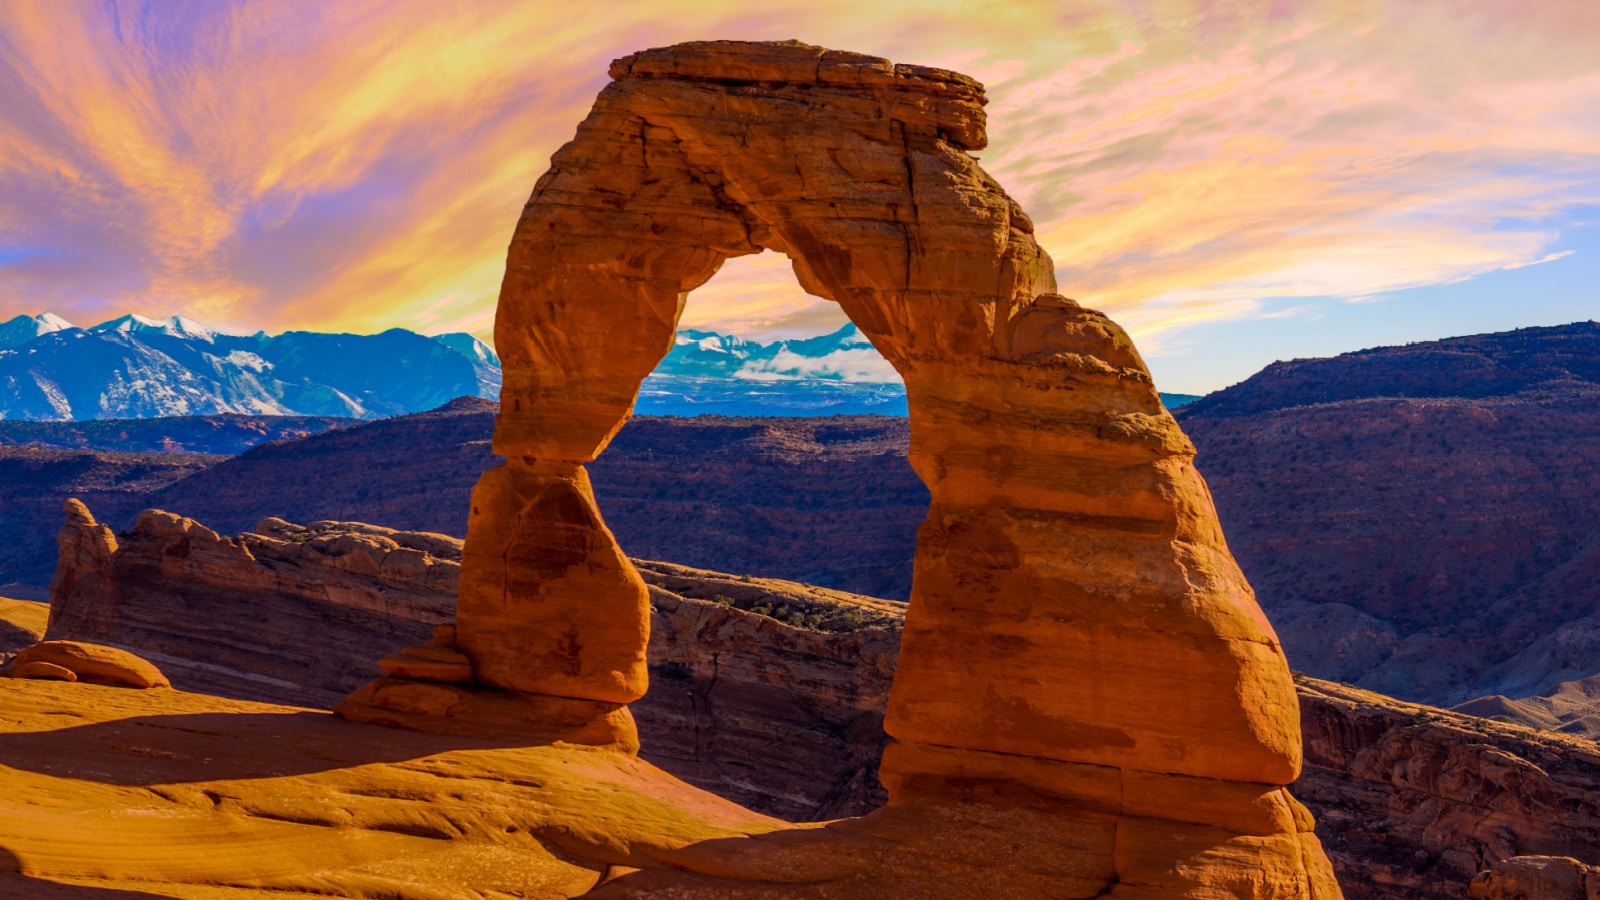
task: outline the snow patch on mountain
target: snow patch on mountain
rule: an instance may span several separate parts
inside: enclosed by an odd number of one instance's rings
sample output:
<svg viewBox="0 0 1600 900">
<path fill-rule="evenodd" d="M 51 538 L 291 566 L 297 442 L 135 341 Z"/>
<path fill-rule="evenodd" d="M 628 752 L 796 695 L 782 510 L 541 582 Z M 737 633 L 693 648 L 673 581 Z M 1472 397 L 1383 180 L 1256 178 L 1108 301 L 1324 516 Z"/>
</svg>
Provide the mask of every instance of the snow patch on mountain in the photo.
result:
<svg viewBox="0 0 1600 900">
<path fill-rule="evenodd" d="M 35 316 L 20 315 L 0 325 L 0 350 L 17 348 L 42 335 L 73 328 L 73 323 L 49 311 Z"/>
<path fill-rule="evenodd" d="M 733 374 L 735 378 L 758 381 L 800 380 L 811 379 L 877 384 L 891 384 L 899 382 L 899 376 L 890 363 L 869 345 L 864 349 L 834 349 L 822 356 L 810 357 L 799 354 L 786 347 L 782 348 L 771 358 L 749 361 Z"/>
<path fill-rule="evenodd" d="M 213 341 L 220 336 L 244 336 L 205 324 L 177 314 L 164 319 L 156 319 L 137 314 L 129 314 L 89 327 L 89 332 L 121 332 L 150 335 L 157 334 L 180 338 Z"/>
</svg>

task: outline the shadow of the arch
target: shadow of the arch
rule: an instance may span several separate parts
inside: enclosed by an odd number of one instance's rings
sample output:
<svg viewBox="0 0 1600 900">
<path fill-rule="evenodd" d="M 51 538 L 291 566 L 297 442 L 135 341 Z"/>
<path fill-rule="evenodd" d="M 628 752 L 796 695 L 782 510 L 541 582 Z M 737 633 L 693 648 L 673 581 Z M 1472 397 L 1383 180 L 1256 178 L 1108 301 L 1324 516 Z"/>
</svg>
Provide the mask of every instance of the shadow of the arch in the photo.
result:
<svg viewBox="0 0 1600 900">
<path fill-rule="evenodd" d="M 31 900 L 161 900 L 165 895 L 125 889 L 96 887 L 68 884 L 30 877 L 22 873 L 22 866 L 16 856 L 0 846 L 0 896 Z"/>
<path fill-rule="evenodd" d="M 503 743 L 425 732 L 406 731 L 343 721 L 328 713 L 304 711 L 279 713 L 201 713 L 137 716 L 52 730 L 0 734 L 0 758 L 7 767 L 53 776 L 124 786 L 139 786 L 295 776 L 376 763 L 397 763 L 454 750 L 505 747 Z"/>
</svg>

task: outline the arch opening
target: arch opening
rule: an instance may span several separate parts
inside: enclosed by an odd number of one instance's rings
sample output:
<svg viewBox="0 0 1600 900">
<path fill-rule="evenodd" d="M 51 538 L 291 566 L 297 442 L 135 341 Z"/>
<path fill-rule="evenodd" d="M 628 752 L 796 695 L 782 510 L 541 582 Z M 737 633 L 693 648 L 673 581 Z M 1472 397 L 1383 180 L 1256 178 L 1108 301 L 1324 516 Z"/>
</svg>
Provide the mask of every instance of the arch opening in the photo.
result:
<svg viewBox="0 0 1600 900">
<path fill-rule="evenodd" d="M 645 380 L 629 423 L 589 467 L 598 489 L 597 501 L 619 544 L 630 556 L 749 576 L 807 582 L 821 587 L 898 601 L 909 599 L 916 530 L 929 509 L 927 488 L 904 461 L 908 434 L 904 390 L 898 375 L 841 311 L 822 320 L 829 333 L 766 343 L 680 326 L 670 352 Z M 688 323 L 697 303 L 717 304 L 699 315 L 699 322 L 740 321 L 743 302 L 785 290 L 804 298 L 783 255 L 769 253 L 736 259 L 688 297 L 680 324 Z M 793 301 L 759 304 L 754 315 L 768 322 L 797 310 Z M 704 414 L 757 417 L 733 423 L 685 418 Z M 727 269 L 750 260 L 767 262 L 738 274 Z M 683 491 L 674 474 L 695 488 Z M 800 308 L 814 322 L 814 309 Z"/>
</svg>

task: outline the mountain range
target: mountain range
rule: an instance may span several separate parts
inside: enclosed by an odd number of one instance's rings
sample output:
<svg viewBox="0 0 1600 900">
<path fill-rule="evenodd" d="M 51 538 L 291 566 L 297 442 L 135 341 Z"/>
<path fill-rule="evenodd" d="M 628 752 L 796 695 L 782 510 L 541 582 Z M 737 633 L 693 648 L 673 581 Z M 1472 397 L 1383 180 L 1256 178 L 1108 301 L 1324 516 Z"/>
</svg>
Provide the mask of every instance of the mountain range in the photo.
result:
<svg viewBox="0 0 1600 900">
<path fill-rule="evenodd" d="M 129 314 L 85 329 L 49 312 L 0 323 L 0 419 L 53 421 L 218 415 L 331 417 L 370 419 L 434 409 L 459 395 L 497 399 L 501 382 L 500 361 L 492 347 L 467 332 L 428 336 L 398 328 L 372 335 L 307 332 L 236 334 L 179 316 L 158 319 Z M 643 415 L 810 416 L 844 414 L 907 415 L 905 390 L 894 370 L 851 323 L 833 333 L 810 338 L 761 343 L 707 331 L 685 330 L 641 389 L 635 411 Z M 1197 396 L 1165 393 L 1162 398 L 1174 409 Z"/>
<path fill-rule="evenodd" d="M 308 332 L 233 334 L 178 315 L 160 320 L 130 314 L 83 329 L 56 315 L 19 316 L 0 326 L 0 419 L 75 420 L 225 414 L 330 416 L 369 419 L 434 408 L 460 395 L 497 396 L 501 379 L 497 360 L 489 347 L 467 333 L 430 338 L 397 327 L 373 336 Z"/>
</svg>

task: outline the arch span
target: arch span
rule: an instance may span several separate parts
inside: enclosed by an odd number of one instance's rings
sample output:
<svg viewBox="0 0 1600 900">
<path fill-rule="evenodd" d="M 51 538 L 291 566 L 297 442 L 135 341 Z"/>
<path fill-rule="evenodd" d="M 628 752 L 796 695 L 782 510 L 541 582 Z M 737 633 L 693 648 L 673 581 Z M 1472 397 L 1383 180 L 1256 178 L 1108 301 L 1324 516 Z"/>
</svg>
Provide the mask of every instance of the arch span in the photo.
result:
<svg viewBox="0 0 1600 900">
<path fill-rule="evenodd" d="M 770 248 L 788 255 L 805 290 L 837 302 L 906 380 L 914 466 L 933 496 L 918 542 L 913 590 L 885 729 L 895 739 L 881 769 L 894 806 L 953 796 L 989 803 L 1015 789 L 1073 800 L 1093 822 L 1113 823 L 1105 850 L 1123 882 L 1174 887 L 1196 877 L 1177 862 L 1245 838 L 1277 887 L 1248 896 L 1327 896 L 1332 880 L 1303 810 L 1284 791 L 1301 766 L 1297 700 L 1278 641 L 1226 547 L 1191 445 L 1165 409 L 1131 340 L 1108 318 L 1056 294 L 1051 258 L 1035 243 L 1029 218 L 969 154 L 986 144 L 982 86 L 963 75 L 798 44 L 711 42 L 647 51 L 618 60 L 592 111 L 537 184 L 512 239 L 495 332 L 506 375 L 494 447 L 508 462 L 484 475 L 474 495 L 457 616 L 457 642 L 480 684 L 561 708 L 572 721 L 604 713 L 618 742 L 629 745 L 624 705 L 646 691 L 647 591 L 603 523 L 584 471 L 628 416 L 640 384 L 669 348 L 685 294 L 706 281 L 726 259 Z M 1171 820 L 1203 824 L 1217 840 L 1192 846 L 1161 845 Z"/>
</svg>

